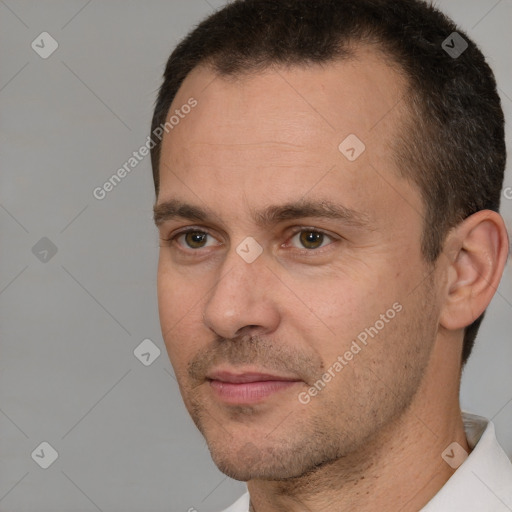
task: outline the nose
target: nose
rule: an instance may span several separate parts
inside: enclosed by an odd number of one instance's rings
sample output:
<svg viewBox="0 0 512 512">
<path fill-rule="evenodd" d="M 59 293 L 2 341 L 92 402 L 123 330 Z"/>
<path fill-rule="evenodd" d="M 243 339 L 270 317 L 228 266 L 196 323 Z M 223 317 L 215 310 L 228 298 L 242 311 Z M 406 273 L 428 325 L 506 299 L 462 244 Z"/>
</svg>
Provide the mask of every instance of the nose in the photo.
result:
<svg viewBox="0 0 512 512">
<path fill-rule="evenodd" d="M 250 264 L 246 262 L 234 250 L 225 259 L 221 273 L 204 306 L 203 319 L 206 326 L 217 335 L 224 338 L 233 338 L 237 336 L 250 334 L 257 335 L 270 334 L 276 330 L 280 321 L 280 315 L 278 306 L 275 302 L 277 284 L 275 277 L 265 264 L 263 255 Z"/>
</svg>

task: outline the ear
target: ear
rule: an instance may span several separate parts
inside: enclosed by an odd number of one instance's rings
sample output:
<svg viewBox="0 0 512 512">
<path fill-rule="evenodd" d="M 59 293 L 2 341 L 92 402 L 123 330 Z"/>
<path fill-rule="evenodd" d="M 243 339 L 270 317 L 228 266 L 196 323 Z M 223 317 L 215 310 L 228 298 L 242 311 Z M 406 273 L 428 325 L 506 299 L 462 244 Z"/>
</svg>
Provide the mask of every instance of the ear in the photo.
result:
<svg viewBox="0 0 512 512">
<path fill-rule="evenodd" d="M 503 219 L 498 213 L 488 210 L 482 210 L 467 218 L 449 233 L 445 242 L 443 253 L 448 257 L 446 297 L 441 313 L 440 324 L 448 330 L 455 330 L 465 328 L 480 316 L 486 309 L 497 289 L 507 260 L 509 244 L 507 232 Z"/>
</svg>

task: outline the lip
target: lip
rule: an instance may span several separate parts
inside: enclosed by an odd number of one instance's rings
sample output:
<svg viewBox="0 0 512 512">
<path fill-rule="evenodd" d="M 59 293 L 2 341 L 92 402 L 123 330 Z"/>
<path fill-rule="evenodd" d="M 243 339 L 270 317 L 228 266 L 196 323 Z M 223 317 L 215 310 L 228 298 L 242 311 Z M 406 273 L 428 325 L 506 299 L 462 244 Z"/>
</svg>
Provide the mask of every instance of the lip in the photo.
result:
<svg viewBox="0 0 512 512">
<path fill-rule="evenodd" d="M 261 372 L 243 372 L 237 373 L 224 370 L 217 370 L 207 374 L 206 379 L 230 383 L 245 383 L 269 381 L 296 381 L 300 380 L 293 376 L 287 376 L 272 374 Z"/>
<path fill-rule="evenodd" d="M 222 370 L 218 370 L 208 373 L 207 378 L 215 396 L 222 401 L 231 404 L 252 404 L 259 403 L 274 394 L 289 388 L 297 383 L 302 381 L 294 376 L 277 375 L 261 372 L 248 372 L 238 373 Z"/>
</svg>

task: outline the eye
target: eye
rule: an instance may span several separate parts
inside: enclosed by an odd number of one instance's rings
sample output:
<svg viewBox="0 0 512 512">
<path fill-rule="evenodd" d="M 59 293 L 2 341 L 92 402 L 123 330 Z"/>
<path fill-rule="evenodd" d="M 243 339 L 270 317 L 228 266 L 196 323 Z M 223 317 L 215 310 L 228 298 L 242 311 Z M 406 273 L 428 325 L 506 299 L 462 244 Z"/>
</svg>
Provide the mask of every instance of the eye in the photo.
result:
<svg viewBox="0 0 512 512">
<path fill-rule="evenodd" d="M 310 250 L 318 249 L 325 246 L 330 244 L 334 239 L 322 231 L 311 229 L 302 229 L 292 236 L 290 240 L 292 245 L 299 248 L 304 248 Z M 297 246 L 298 243 L 301 246 Z"/>
<path fill-rule="evenodd" d="M 190 229 L 192 230 L 183 231 L 171 237 L 169 241 L 175 241 L 178 245 L 182 247 L 196 250 L 211 246 L 218 245 L 218 242 L 208 233 L 200 230 L 194 229 Z"/>
</svg>

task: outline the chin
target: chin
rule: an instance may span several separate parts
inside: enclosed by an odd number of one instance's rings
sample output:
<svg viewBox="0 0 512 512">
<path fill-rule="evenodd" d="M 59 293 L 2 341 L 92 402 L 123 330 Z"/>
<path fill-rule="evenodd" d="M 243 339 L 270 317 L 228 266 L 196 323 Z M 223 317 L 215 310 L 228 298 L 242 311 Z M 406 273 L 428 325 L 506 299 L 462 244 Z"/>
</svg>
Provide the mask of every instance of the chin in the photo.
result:
<svg viewBox="0 0 512 512">
<path fill-rule="evenodd" d="M 233 479 L 246 482 L 254 479 L 280 481 L 299 477 L 326 463 L 325 459 L 315 460 L 296 447 L 279 445 L 275 447 L 269 445 L 262 447 L 255 442 L 241 442 L 239 449 L 236 442 L 226 443 L 219 442 L 209 447 L 212 459 L 220 471 Z"/>
</svg>

